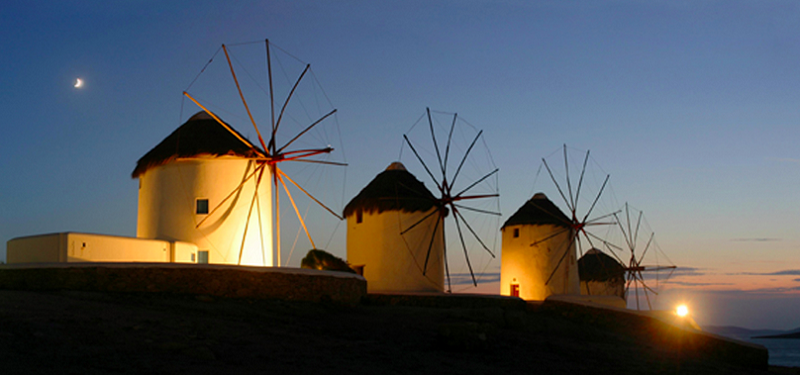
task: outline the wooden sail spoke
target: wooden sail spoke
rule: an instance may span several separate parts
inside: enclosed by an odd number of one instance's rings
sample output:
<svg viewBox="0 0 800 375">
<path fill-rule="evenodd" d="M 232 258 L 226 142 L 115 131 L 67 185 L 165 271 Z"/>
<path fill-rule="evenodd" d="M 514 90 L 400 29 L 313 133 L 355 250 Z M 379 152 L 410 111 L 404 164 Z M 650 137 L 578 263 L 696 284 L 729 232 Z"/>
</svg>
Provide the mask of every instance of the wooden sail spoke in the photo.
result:
<svg viewBox="0 0 800 375">
<path fill-rule="evenodd" d="M 307 191 L 301 186 L 288 176 L 288 175 L 278 168 L 276 168 L 277 173 L 284 177 L 288 180 L 295 186 L 299 189 L 315 202 L 326 210 L 340 220 L 344 219 L 336 213 Z"/>
<path fill-rule="evenodd" d="M 267 157 L 261 150 L 259 150 L 254 146 L 247 140 L 242 137 L 228 125 L 220 119 L 216 115 L 201 104 L 187 92 L 184 91 L 183 94 L 201 108 L 223 127 L 231 133 L 235 137 L 240 141 L 245 144 L 251 147 L 254 152 L 258 155 L 262 157 Z M 264 151 L 269 152 L 268 149 Z"/>
<path fill-rule="evenodd" d="M 279 154 L 287 147 L 307 132 L 323 121 L 328 117 L 332 115 L 338 111 L 334 109 L 316 121 L 299 133 L 289 141 L 282 147 L 275 152 Z"/>
<path fill-rule="evenodd" d="M 444 181 L 446 181 L 446 176 L 445 169 L 436 138 L 432 121 L 430 110 L 429 108 L 426 108 L 427 115 L 431 136 L 438 160 Z"/>
<path fill-rule="evenodd" d="M 291 194 L 283 179 L 284 173 L 278 169 L 278 179 L 281 183 L 287 195 L 303 228 L 310 242 L 313 249 L 316 249 L 314 242 L 301 215 Z"/>
<path fill-rule="evenodd" d="M 453 210 L 458 217 L 463 221 L 465 225 L 472 234 L 481 245 L 492 257 L 492 258 L 496 258 L 493 252 L 486 246 L 482 240 L 469 224 L 467 220 L 461 214 L 457 209 L 453 208 Z"/>
<path fill-rule="evenodd" d="M 468 267 L 474 286 L 477 287 L 477 283 L 472 266 L 471 265 L 467 248 L 459 222 L 459 218 L 457 216 L 454 221 L 455 221 L 456 226 L 459 237 Z M 455 209 L 453 210 L 457 213 Z"/>
<path fill-rule="evenodd" d="M 275 139 L 277 131 L 281 123 L 282 118 L 287 107 L 296 89 L 304 76 L 309 69 L 311 64 L 307 64 L 305 68 L 295 83 L 288 95 L 282 107 L 276 123 L 275 123 L 272 134 L 272 137 L 270 141 L 270 146 L 274 148 L 275 146 Z"/>
<path fill-rule="evenodd" d="M 243 104 L 249 117 L 252 124 L 258 136 L 260 143 L 265 150 L 268 150 L 265 143 L 250 110 L 240 86 L 239 82 L 235 73 L 234 68 L 231 62 L 226 46 L 223 43 L 222 48 L 223 50 L 234 81 Z"/>
<path fill-rule="evenodd" d="M 442 190 L 442 186 L 434 176 L 424 161 L 420 156 L 416 150 L 413 145 L 409 140 L 407 136 L 404 134 L 403 136 L 406 142 L 409 146 L 416 157 L 422 165 L 423 166 L 425 170 L 434 182 L 439 190 L 441 191 Z"/>
</svg>

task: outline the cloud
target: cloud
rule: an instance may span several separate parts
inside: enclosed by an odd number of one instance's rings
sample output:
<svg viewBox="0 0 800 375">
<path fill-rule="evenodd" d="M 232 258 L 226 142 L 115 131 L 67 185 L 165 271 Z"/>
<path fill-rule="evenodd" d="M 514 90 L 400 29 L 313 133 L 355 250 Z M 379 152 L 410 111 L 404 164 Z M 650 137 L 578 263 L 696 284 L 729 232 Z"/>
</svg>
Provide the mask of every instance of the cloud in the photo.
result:
<svg viewBox="0 0 800 375">
<path fill-rule="evenodd" d="M 735 239 L 731 239 L 731 241 L 736 242 L 773 242 L 782 241 L 782 239 L 778 238 L 737 238 Z"/>
<path fill-rule="evenodd" d="M 450 275 L 450 279 L 451 285 L 472 285 L 473 283 L 472 276 L 468 273 L 454 273 Z M 478 284 L 484 284 L 489 283 L 496 282 L 500 281 L 500 272 L 494 273 L 485 273 L 481 275 L 477 274 L 475 276 Z"/>
<path fill-rule="evenodd" d="M 762 273 L 749 272 L 735 273 L 730 273 L 726 275 L 737 275 L 760 276 L 800 276 L 800 270 L 782 270 L 782 271 Z M 795 279 L 796 281 L 800 279 Z"/>
<path fill-rule="evenodd" d="M 699 276 L 706 275 L 707 273 L 705 268 L 685 267 L 677 267 L 672 274 L 674 276 Z"/>
<path fill-rule="evenodd" d="M 689 286 L 716 286 L 735 285 L 732 283 L 710 283 L 696 282 L 674 281 L 664 281 L 662 282 L 668 284 L 672 285 Z"/>
</svg>

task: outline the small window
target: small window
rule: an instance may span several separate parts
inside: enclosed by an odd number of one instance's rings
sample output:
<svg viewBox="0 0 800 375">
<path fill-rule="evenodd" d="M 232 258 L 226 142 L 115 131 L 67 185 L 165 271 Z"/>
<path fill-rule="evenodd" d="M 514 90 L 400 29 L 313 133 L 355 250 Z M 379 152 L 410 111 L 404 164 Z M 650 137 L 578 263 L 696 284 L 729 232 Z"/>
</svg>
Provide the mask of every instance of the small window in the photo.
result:
<svg viewBox="0 0 800 375">
<path fill-rule="evenodd" d="M 358 208 L 356 212 L 356 222 L 358 223 L 362 223 L 363 219 L 363 213 L 362 209 Z"/>
<path fill-rule="evenodd" d="M 196 199 L 196 214 L 208 214 L 209 212 L 209 200 L 207 199 L 198 199 L 200 198 Z"/>
<path fill-rule="evenodd" d="M 197 254 L 198 254 L 198 259 L 197 263 L 200 264 L 208 264 L 209 262 L 209 252 L 206 250 L 199 250 Z"/>
<path fill-rule="evenodd" d="M 519 228 L 514 228 L 513 232 L 513 236 L 514 238 L 518 238 L 519 236 Z"/>
</svg>

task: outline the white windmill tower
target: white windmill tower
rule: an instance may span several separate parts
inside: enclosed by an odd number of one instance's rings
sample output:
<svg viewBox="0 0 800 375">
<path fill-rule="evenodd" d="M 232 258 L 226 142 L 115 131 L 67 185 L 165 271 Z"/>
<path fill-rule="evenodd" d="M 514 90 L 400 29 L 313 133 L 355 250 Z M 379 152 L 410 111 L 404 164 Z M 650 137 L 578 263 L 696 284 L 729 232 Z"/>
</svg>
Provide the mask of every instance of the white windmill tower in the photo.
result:
<svg viewBox="0 0 800 375">
<path fill-rule="evenodd" d="M 433 194 L 399 162 L 394 162 L 384 171 L 379 174 L 355 197 L 345 206 L 344 215 L 347 220 L 347 259 L 353 266 L 361 266 L 366 279 L 369 292 L 442 292 L 444 284 L 444 269 L 442 232 L 435 230 L 438 226 L 438 215 L 433 214 L 440 209 Z M 424 261 L 427 256 L 427 268 L 423 273 Z"/>
<path fill-rule="evenodd" d="M 542 193 L 537 193 L 503 224 L 502 232 L 501 295 L 515 296 L 527 300 L 544 300 L 547 296 L 555 294 L 579 294 L 578 271 L 576 261 L 574 234 L 570 219 L 564 214 Z M 565 260 L 563 254 L 567 254 Z"/>
<path fill-rule="evenodd" d="M 401 180 L 398 185 L 402 188 L 387 192 L 386 200 L 401 200 L 416 205 L 423 206 L 412 215 L 402 210 L 392 210 L 382 215 L 395 217 L 385 221 L 395 223 L 393 227 L 385 227 L 391 238 L 398 238 L 397 243 L 403 246 L 375 248 L 370 251 L 383 252 L 387 258 L 397 257 L 397 251 L 409 254 L 414 261 L 413 278 L 435 284 L 435 290 L 449 292 L 465 290 L 476 287 L 494 257 L 494 249 L 499 221 L 499 192 L 497 174 L 499 170 L 494 164 L 483 137 L 483 133 L 454 113 L 437 112 L 427 109 L 404 136 L 399 159 L 403 161 L 403 150 L 407 145 L 413 155 L 404 166 L 419 165 L 430 178 L 433 192 L 423 190 L 424 184 Z M 447 253 L 454 247 L 463 251 L 463 258 Z M 426 119 L 428 127 L 416 127 Z M 437 138 L 437 132 L 441 135 L 446 134 L 446 140 Z M 370 266 L 366 263 L 365 276 Z M 412 175 L 408 174 L 412 180 L 417 181 Z"/>
<path fill-rule="evenodd" d="M 614 296 L 620 298 L 620 302 L 624 307 L 625 293 L 625 266 L 617 259 L 596 248 L 593 248 L 588 251 L 578 260 L 581 294 L 592 296 Z M 612 252 L 615 257 L 617 255 Z"/>
<path fill-rule="evenodd" d="M 198 263 L 259 265 L 272 266 L 272 232 L 260 228 L 271 228 L 271 186 L 267 183 L 260 184 L 256 181 L 262 178 L 254 159 L 262 156 L 258 149 L 233 129 L 218 122 L 205 112 L 198 112 L 140 159 L 131 177 L 139 179 L 137 237 L 185 241 L 198 245 Z M 258 203 L 257 220 L 251 220 L 251 197 Z M 219 215 L 213 220 L 208 220 L 211 204 L 218 206 Z"/>
<path fill-rule="evenodd" d="M 178 239 L 197 243 L 200 250 L 208 251 L 206 260 L 211 263 L 242 264 L 271 266 L 274 258 L 281 265 L 280 216 L 280 189 L 284 190 L 312 248 L 316 247 L 297 203 L 298 197 L 291 194 L 289 186 L 295 186 L 308 202 L 312 202 L 340 219 L 338 215 L 282 169 L 286 162 L 297 162 L 306 166 L 334 165 L 343 166 L 347 164 L 330 158 L 333 148 L 326 136 L 338 134 L 338 124 L 329 125 L 336 110 L 320 110 L 320 100 L 316 100 L 316 106 L 297 98 L 303 79 L 310 71 L 310 65 L 305 64 L 298 78 L 287 86 L 283 105 L 276 111 L 273 84 L 271 46 L 267 39 L 265 47 L 266 82 L 259 82 L 248 69 L 243 68 L 250 80 L 247 86 L 237 78 L 229 49 L 224 44 L 214 55 L 183 94 L 203 110 L 191 118 L 140 160 L 133 175 L 140 179 L 140 197 L 137 235 L 141 237 Z M 200 99 L 200 94 L 190 94 L 189 89 L 205 74 L 220 73 L 211 68 L 219 50 L 224 52 L 227 64 L 224 68 L 232 79 L 236 94 L 241 100 L 241 116 L 229 111 L 224 102 L 232 95 L 225 95 L 217 77 L 207 93 L 218 98 L 213 101 Z M 253 144 L 210 110 L 212 106 L 253 124 L 260 147 Z M 243 87 L 264 91 L 268 105 L 251 108 L 245 98 Z M 271 125 L 268 140 L 264 141 L 255 119 L 265 117 Z M 315 86 L 314 94 L 324 97 L 324 92 Z M 302 115 L 290 113 L 294 105 Z M 287 77 L 285 64 L 280 64 L 281 70 Z M 242 67 L 241 61 L 232 57 Z"/>
<path fill-rule="evenodd" d="M 588 150 L 581 165 L 571 170 L 580 170 L 579 177 L 575 178 L 570 173 L 570 161 L 566 144 L 563 148 L 563 170 L 556 171 L 544 157 L 541 164 L 547 171 L 556 191 L 568 209 L 568 214 L 564 213 L 542 193 L 538 193 L 507 221 L 503 228 L 503 259 L 501 269 L 501 295 L 517 295 L 524 299 L 542 300 L 552 294 L 580 294 L 580 287 L 577 260 L 583 253 L 583 249 L 595 248 L 595 243 L 606 243 L 603 239 L 591 232 L 589 228 L 593 226 L 616 224 L 610 219 L 614 213 L 591 217 L 608 183 L 609 175 L 601 176 L 602 184 L 596 179 L 590 188 L 586 179 L 599 177 L 593 173 L 586 175 L 589 156 Z M 587 202 L 585 189 L 589 189 L 590 198 Z M 589 207 L 586 211 L 581 210 L 587 203 Z"/>
</svg>

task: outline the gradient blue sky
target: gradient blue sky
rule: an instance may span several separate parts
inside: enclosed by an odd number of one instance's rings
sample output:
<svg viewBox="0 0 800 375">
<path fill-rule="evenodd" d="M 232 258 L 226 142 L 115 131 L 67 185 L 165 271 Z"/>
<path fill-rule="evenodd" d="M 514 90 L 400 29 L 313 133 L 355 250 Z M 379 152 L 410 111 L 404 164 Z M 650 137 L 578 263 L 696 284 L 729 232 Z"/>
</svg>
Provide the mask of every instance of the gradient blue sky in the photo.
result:
<svg viewBox="0 0 800 375">
<path fill-rule="evenodd" d="M 755 328 L 792 328 L 800 325 L 800 260 L 797 224 L 800 220 L 800 126 L 800 5 L 794 2 L 681 1 L 541 2 L 499 1 L 308 2 L 304 1 L 224 2 L 195 1 L 53 2 L 6 1 L 0 10 L 0 108 L 5 117 L 0 164 L 0 241 L 38 233 L 80 231 L 133 236 L 136 228 L 137 182 L 129 177 L 136 160 L 180 125 L 182 92 L 221 44 L 267 39 L 309 63 L 336 108 L 349 162 L 345 195 L 348 200 L 398 156 L 402 135 L 427 108 L 457 113 L 482 130 L 500 172 L 502 221 L 535 192 L 534 177 L 541 159 L 567 144 L 572 150 L 592 150 L 593 159 L 610 175 L 615 199 L 643 210 L 665 253 L 683 269 L 664 288 L 663 307 L 684 299 L 698 306 L 696 317 L 701 324 L 732 324 Z M 344 242 L 339 240 L 330 250 L 344 257 Z M 71 87 L 77 76 L 86 80 L 82 91 Z M 499 272 L 498 260 L 487 269 Z"/>
</svg>

